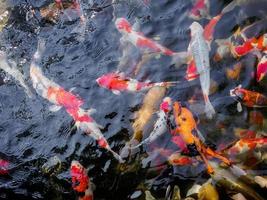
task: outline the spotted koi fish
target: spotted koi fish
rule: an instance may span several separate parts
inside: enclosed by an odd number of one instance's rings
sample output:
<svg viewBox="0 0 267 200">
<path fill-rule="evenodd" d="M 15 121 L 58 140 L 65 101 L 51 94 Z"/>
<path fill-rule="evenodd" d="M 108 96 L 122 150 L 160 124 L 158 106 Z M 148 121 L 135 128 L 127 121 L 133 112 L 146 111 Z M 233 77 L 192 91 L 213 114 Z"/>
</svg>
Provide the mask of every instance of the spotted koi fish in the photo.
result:
<svg viewBox="0 0 267 200">
<path fill-rule="evenodd" d="M 212 118 L 215 113 L 215 111 L 209 99 L 210 77 L 210 72 L 209 51 L 209 47 L 203 35 L 203 30 L 202 26 L 198 23 L 197 22 L 193 22 L 190 27 L 191 33 L 191 39 L 190 44 L 188 48 L 188 51 L 192 53 L 193 58 L 198 72 L 199 75 L 200 73 L 200 82 L 203 93 L 205 104 L 205 108 L 206 116 L 210 119 Z"/>
<path fill-rule="evenodd" d="M 154 141 L 162 135 L 168 130 L 168 115 L 172 108 L 172 101 L 170 97 L 165 97 L 163 100 L 163 101 L 160 106 L 160 110 L 157 112 L 158 118 L 158 119 L 154 125 L 154 129 L 153 130 L 150 134 L 148 138 L 147 138 L 143 141 L 137 145 L 133 147 L 130 148 L 132 149 L 137 148 L 143 145 L 143 144 L 150 143 Z"/>
<path fill-rule="evenodd" d="M 179 83 L 177 82 L 161 82 L 157 83 L 145 82 L 140 82 L 134 79 L 129 78 L 122 75 L 118 73 L 108 73 L 98 78 L 96 81 L 98 84 L 100 86 L 107 89 L 111 90 L 114 94 L 119 95 L 121 92 L 126 91 L 132 92 L 145 91 L 153 87 L 159 86 L 160 87 L 169 87 L 175 85 L 175 83 Z"/>
<path fill-rule="evenodd" d="M 81 193 L 82 193 L 82 196 L 79 196 L 79 200 L 93 200 L 93 192 L 92 187 L 88 174 L 87 170 L 77 161 L 72 161 L 71 163 L 71 167 L 70 171 L 72 182 L 72 187 L 76 192 Z"/>
<path fill-rule="evenodd" d="M 205 146 L 203 142 L 199 139 L 199 137 L 203 137 L 201 133 L 197 130 L 196 122 L 195 121 L 192 113 L 187 108 L 180 106 L 182 105 L 178 102 L 174 102 L 173 107 L 173 111 L 175 119 L 176 127 L 176 133 L 181 136 L 183 140 L 186 144 L 189 151 L 193 149 L 194 149 L 199 153 L 207 168 L 208 173 L 210 174 L 214 172 L 214 171 L 210 164 L 209 164 L 207 156 L 214 157 L 219 159 L 225 163 L 225 164 L 230 165 L 231 163 L 227 158 L 214 151 L 208 147 Z M 194 133 L 194 131 L 197 131 L 198 138 Z"/>
<path fill-rule="evenodd" d="M 244 89 L 241 85 L 231 90 L 230 91 L 230 96 L 234 97 L 238 97 L 238 100 L 240 100 L 242 104 L 243 104 L 248 107 L 266 107 L 267 105 L 267 97 L 264 95 L 257 92 L 252 91 Z"/>
<path fill-rule="evenodd" d="M 112 150 L 100 130 L 101 126 L 96 123 L 90 115 L 95 112 L 95 109 L 90 109 L 86 111 L 80 107 L 83 105 L 84 101 L 72 93 L 65 90 L 60 86 L 43 75 L 43 74 L 38 64 L 40 60 L 41 53 L 44 47 L 44 43 L 40 43 L 36 52 L 33 58 L 30 69 L 30 76 L 32 80 L 33 86 L 38 94 L 49 101 L 54 104 L 50 109 L 50 110 L 55 112 L 61 108 L 65 108 L 67 112 L 74 120 L 77 127 L 81 130 L 95 139 L 98 143 L 100 147 L 104 148 L 113 154 L 113 156 L 121 162 L 123 162 L 119 155 Z"/>
</svg>

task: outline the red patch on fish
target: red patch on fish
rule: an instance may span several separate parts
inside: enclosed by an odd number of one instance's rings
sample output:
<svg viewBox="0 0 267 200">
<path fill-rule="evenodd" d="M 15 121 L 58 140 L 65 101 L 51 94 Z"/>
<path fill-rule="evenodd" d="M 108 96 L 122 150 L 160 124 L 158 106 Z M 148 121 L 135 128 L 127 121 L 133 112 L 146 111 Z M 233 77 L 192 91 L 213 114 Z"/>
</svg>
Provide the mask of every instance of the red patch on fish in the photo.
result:
<svg viewBox="0 0 267 200">
<path fill-rule="evenodd" d="M 233 46 L 232 51 L 234 55 L 240 57 L 246 55 L 248 53 L 254 48 L 250 40 L 249 40 L 245 42 L 244 43 L 244 44 L 236 46 Z"/>
<path fill-rule="evenodd" d="M 1 159 L 0 160 L 0 175 L 7 175 L 8 174 L 8 170 L 9 162 L 5 160 Z"/>
<path fill-rule="evenodd" d="M 66 109 L 67 112 L 72 116 L 76 123 L 77 122 L 92 122 L 94 121 L 92 117 L 88 116 L 90 115 L 86 113 L 82 114 L 79 113 L 79 109 Z"/>
<path fill-rule="evenodd" d="M 187 69 L 185 79 L 189 81 L 195 80 L 195 79 L 199 77 L 199 74 L 198 74 L 196 66 L 194 60 L 193 60 L 187 65 Z"/>
<path fill-rule="evenodd" d="M 176 144 L 182 151 L 188 151 L 186 143 L 184 141 L 181 136 L 173 136 L 172 138 L 172 142 Z"/>
<path fill-rule="evenodd" d="M 214 29 L 216 25 L 222 16 L 222 14 L 219 15 L 210 20 L 208 24 L 204 27 L 204 31 L 203 35 L 206 41 L 211 41 L 213 39 Z"/>
<path fill-rule="evenodd" d="M 99 146 L 103 148 L 106 148 L 108 146 L 107 141 L 103 138 L 101 138 L 101 139 L 97 141 Z"/>
<path fill-rule="evenodd" d="M 206 8 L 205 4 L 205 0 L 197 0 L 190 12 L 190 14 L 193 18 L 198 17 L 196 18 L 200 17 L 200 10 L 204 10 Z"/>
<path fill-rule="evenodd" d="M 186 156 L 182 156 L 179 158 L 173 159 L 172 162 L 177 165 L 181 165 L 182 166 L 192 164 L 193 162 L 191 158 Z"/>
<path fill-rule="evenodd" d="M 122 18 L 121 18 L 117 21 L 116 25 L 118 29 L 122 29 L 129 33 L 131 33 L 132 29 L 131 25 L 130 24 L 126 19 Z"/>
<path fill-rule="evenodd" d="M 88 187 L 89 182 L 89 178 L 88 177 L 85 169 L 81 169 L 81 168 L 76 166 L 72 166 L 71 168 L 72 184 L 73 189 L 78 192 L 85 192 L 85 191 Z"/>
<path fill-rule="evenodd" d="M 257 66 L 257 72 L 256 76 L 257 82 L 259 82 L 265 77 L 267 70 L 267 55 L 264 55 L 260 61 Z"/>
</svg>

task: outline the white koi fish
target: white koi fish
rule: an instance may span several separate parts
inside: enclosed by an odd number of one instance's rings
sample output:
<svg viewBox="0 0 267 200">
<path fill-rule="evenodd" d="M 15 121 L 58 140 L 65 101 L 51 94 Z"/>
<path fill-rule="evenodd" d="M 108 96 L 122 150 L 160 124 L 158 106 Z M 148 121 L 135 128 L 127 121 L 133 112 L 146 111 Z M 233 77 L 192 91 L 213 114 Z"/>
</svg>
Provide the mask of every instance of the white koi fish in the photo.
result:
<svg viewBox="0 0 267 200">
<path fill-rule="evenodd" d="M 33 96 L 33 95 L 30 89 L 27 85 L 25 81 L 25 77 L 24 76 L 16 67 L 16 63 L 14 61 L 8 60 L 7 59 L 6 53 L 2 51 L 0 51 L 0 68 L 13 77 L 17 80 L 22 87 L 24 87 L 26 93 L 31 99 Z"/>
<path fill-rule="evenodd" d="M 209 48 L 208 44 L 205 40 L 203 34 L 204 31 L 202 27 L 199 23 L 195 22 L 193 22 L 190 27 L 191 33 L 191 39 L 189 47 L 188 46 L 188 51 L 192 53 L 193 58 L 196 65 L 197 70 L 200 75 L 200 82 L 203 93 L 205 104 L 205 108 L 206 116 L 210 119 L 212 118 L 215 113 L 215 111 L 209 99 L 210 78 L 210 71 L 209 52 Z"/>
</svg>

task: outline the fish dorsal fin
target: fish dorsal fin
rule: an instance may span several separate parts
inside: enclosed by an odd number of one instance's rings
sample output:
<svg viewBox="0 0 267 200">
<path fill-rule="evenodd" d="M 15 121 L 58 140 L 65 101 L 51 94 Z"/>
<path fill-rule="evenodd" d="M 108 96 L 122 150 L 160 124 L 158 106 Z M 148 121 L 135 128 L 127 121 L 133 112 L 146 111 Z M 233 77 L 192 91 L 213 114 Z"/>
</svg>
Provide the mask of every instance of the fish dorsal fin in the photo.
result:
<svg viewBox="0 0 267 200">
<path fill-rule="evenodd" d="M 55 112 L 59 111 L 62 107 L 63 106 L 53 105 L 49 107 L 49 109 L 51 112 Z"/>
<path fill-rule="evenodd" d="M 120 95 L 122 93 L 118 90 L 112 90 L 112 92 L 116 95 Z"/>
</svg>

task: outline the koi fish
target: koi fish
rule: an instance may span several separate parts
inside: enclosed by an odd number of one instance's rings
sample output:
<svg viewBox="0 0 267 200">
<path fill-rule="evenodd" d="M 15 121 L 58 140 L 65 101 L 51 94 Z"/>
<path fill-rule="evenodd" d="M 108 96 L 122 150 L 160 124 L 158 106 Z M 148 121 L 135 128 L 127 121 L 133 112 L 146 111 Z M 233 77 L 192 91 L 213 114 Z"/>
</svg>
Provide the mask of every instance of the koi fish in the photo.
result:
<svg viewBox="0 0 267 200">
<path fill-rule="evenodd" d="M 72 186 L 75 191 L 79 193 L 83 193 L 83 195 L 79 197 L 79 200 L 93 200 L 93 191 L 91 182 L 88 176 L 88 173 L 86 169 L 77 161 L 72 161 L 71 163 L 71 167 L 70 171 L 72 182 Z"/>
<path fill-rule="evenodd" d="M 209 164 L 208 160 L 206 156 L 209 156 L 217 158 L 224 162 L 226 164 L 231 166 L 231 162 L 225 157 L 214 151 L 208 147 L 207 148 L 199 138 L 204 138 L 202 134 L 197 130 L 196 122 L 195 121 L 192 113 L 186 108 L 182 107 L 180 103 L 176 102 L 174 102 L 173 107 L 173 111 L 175 119 L 176 127 L 176 133 L 180 135 L 186 144 L 189 151 L 193 148 L 195 150 L 199 153 L 207 168 L 207 172 L 211 175 L 214 171 L 210 164 Z M 194 135 L 194 131 L 197 131 L 197 133 L 198 137 Z M 194 153 L 194 155 L 198 155 L 196 154 Z"/>
<path fill-rule="evenodd" d="M 19 83 L 24 89 L 26 94 L 31 98 L 33 97 L 32 91 L 31 90 L 28 86 L 25 81 L 25 78 L 23 74 L 17 69 L 16 64 L 14 61 L 10 60 L 7 59 L 7 56 L 5 52 L 1 51 L 0 52 L 0 69 L 4 70 L 7 73 L 13 77 L 14 77 L 15 80 L 19 82 Z"/>
<path fill-rule="evenodd" d="M 113 156 L 121 162 L 123 162 L 119 155 L 112 150 L 108 144 L 108 143 L 102 134 L 100 130 L 101 126 L 96 123 L 90 115 L 95 112 L 95 109 L 90 109 L 86 111 L 80 107 L 84 102 L 84 101 L 70 92 L 68 92 L 63 88 L 43 75 L 42 71 L 38 65 L 38 62 L 40 62 L 40 57 L 43 51 L 44 47 L 44 43 L 40 42 L 37 50 L 34 55 L 30 68 L 30 75 L 32 80 L 33 86 L 38 94 L 49 101 L 54 104 L 50 109 L 52 111 L 56 111 L 63 107 L 65 108 L 67 112 L 74 120 L 77 127 L 81 130 L 95 139 L 98 143 L 100 147 L 104 148 L 113 154 Z"/>
<path fill-rule="evenodd" d="M 267 147 L 267 138 L 242 138 L 236 142 L 229 147 L 225 150 L 224 151 L 228 152 L 226 153 L 232 156 L 242 154 L 255 150 L 255 149 Z"/>
<path fill-rule="evenodd" d="M 0 159 L 0 175 L 4 175 L 8 174 L 8 170 L 9 162 L 6 160 Z"/>
<path fill-rule="evenodd" d="M 230 90 L 230 96 L 235 97 L 237 97 L 242 103 L 243 104 L 248 107 L 266 107 L 267 105 L 267 97 L 260 93 L 244 89 L 240 84 L 239 86 L 234 89 Z M 239 104 L 238 106 L 240 106 Z M 239 108 L 238 110 L 240 110 Z"/>
<path fill-rule="evenodd" d="M 260 82 L 265 76 L 267 72 L 267 51 L 262 57 L 258 64 L 257 65 L 256 78 L 257 82 Z"/>
<path fill-rule="evenodd" d="M 194 158 L 180 154 L 181 153 L 174 153 L 168 157 L 168 161 L 171 165 L 176 166 L 180 166 L 191 165 L 197 162 Z"/>
<path fill-rule="evenodd" d="M 157 83 L 145 82 L 138 82 L 137 80 L 126 77 L 118 73 L 108 73 L 98 78 L 96 81 L 98 84 L 100 86 L 104 88 L 109 89 L 115 94 L 118 95 L 123 91 L 135 92 L 140 91 L 144 91 L 156 86 L 163 87 L 168 87 L 173 86 L 173 85 L 178 82 L 161 82 Z"/>
<path fill-rule="evenodd" d="M 130 23 L 124 18 L 118 18 L 115 22 L 116 27 L 120 33 L 122 33 L 125 39 L 133 44 L 133 45 L 142 49 L 147 49 L 152 53 L 160 53 L 167 56 L 171 56 L 175 55 L 175 52 L 155 42 L 150 39 L 146 38 L 142 33 L 134 31 Z"/>
<path fill-rule="evenodd" d="M 206 116 L 210 119 L 212 118 L 215 113 L 215 111 L 209 99 L 210 78 L 210 72 L 209 53 L 209 49 L 208 45 L 203 36 L 203 29 L 199 23 L 195 22 L 193 22 L 190 27 L 191 33 L 191 39 L 190 44 L 188 48 L 189 52 L 191 52 L 192 53 L 197 70 L 200 75 L 200 81 L 205 103 L 205 108 Z"/>
<path fill-rule="evenodd" d="M 236 0 L 234 1 L 233 1 L 226 6 L 222 11 L 221 13 L 224 14 L 233 10 L 238 6 L 245 6 L 249 4 L 256 3 L 266 3 L 266 1 L 264 0 L 256 0 L 258 1 L 250 0 Z"/>
<path fill-rule="evenodd" d="M 154 125 L 154 129 L 153 130 L 150 134 L 148 138 L 147 138 L 136 146 L 130 148 L 132 149 L 137 148 L 140 146 L 141 146 L 146 143 L 150 143 L 154 141 L 162 135 L 168 130 L 168 115 L 172 108 L 172 101 L 170 97 L 165 97 L 163 100 L 163 101 L 160 106 L 160 110 L 157 112 L 158 118 L 158 119 Z"/>
<path fill-rule="evenodd" d="M 189 16 L 195 20 L 199 19 L 204 16 L 207 16 L 208 14 L 209 5 L 209 1 L 207 0 L 196 0 L 194 5 L 190 12 L 190 15 Z"/>
</svg>

